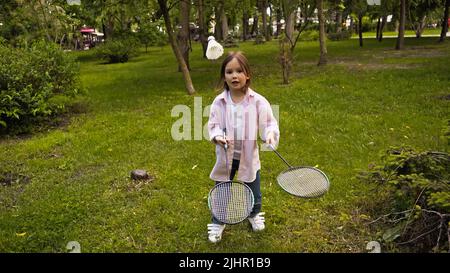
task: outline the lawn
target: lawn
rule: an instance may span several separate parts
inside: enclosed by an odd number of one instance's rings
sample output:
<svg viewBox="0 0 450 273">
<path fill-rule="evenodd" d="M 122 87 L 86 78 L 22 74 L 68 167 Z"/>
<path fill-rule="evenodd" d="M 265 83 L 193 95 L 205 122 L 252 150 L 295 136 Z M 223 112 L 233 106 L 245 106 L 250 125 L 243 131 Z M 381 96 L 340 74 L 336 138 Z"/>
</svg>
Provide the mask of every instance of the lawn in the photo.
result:
<svg viewBox="0 0 450 273">
<path fill-rule="evenodd" d="M 441 28 L 439 27 L 437 28 L 425 28 L 422 34 L 423 36 L 424 37 L 432 35 L 439 37 L 441 33 Z M 383 37 L 392 36 L 398 37 L 398 32 L 394 31 L 383 31 Z M 369 32 L 364 32 L 362 37 L 367 38 L 371 37 L 375 38 L 376 36 L 376 31 L 373 31 Z M 408 36 L 414 36 L 414 38 L 416 34 L 414 30 L 405 30 L 405 35 Z M 358 34 L 357 33 L 352 36 L 354 38 L 358 38 Z"/>
<path fill-rule="evenodd" d="M 317 165 L 330 177 L 331 189 L 327 195 L 317 200 L 298 199 L 285 193 L 276 185 L 276 176 L 286 167 L 273 152 L 261 152 L 263 209 L 266 213 L 266 231 L 253 234 L 248 222 L 226 227 L 221 243 L 208 243 L 206 226 L 211 219 L 207 205 L 207 195 L 214 182 L 208 178 L 215 160 L 214 145 L 204 139 L 176 141 L 171 136 L 171 127 L 180 117 L 171 117 L 172 107 L 185 104 L 194 110 L 194 98 L 201 99 L 203 109 L 216 97 L 215 86 L 218 80 L 221 60 L 209 61 L 201 57 L 200 46 L 194 43 L 190 58 L 192 79 L 197 92 L 194 97 L 187 94 L 170 47 L 152 48 L 126 63 L 106 65 L 95 59 L 90 52 L 77 52 L 81 63 L 81 80 L 88 91 L 74 113 L 69 117 L 64 125 L 27 136 L 1 138 L 0 143 L 0 174 L 14 176 L 13 183 L 0 185 L 0 252 L 66 252 L 67 243 L 74 240 L 80 243 L 82 252 L 365 252 L 367 242 L 379 239 L 379 234 L 367 226 L 367 222 L 378 215 L 366 215 L 365 208 L 375 199 L 370 186 L 361 183 L 355 178 L 359 170 L 366 170 L 369 164 L 379 160 L 379 152 L 393 146 L 408 145 L 421 150 L 443 150 L 448 148 L 440 137 L 450 115 L 448 96 L 450 92 L 450 43 L 438 44 L 435 38 L 406 38 L 406 50 L 394 51 L 395 39 L 385 39 L 380 43 L 373 39 L 364 40 L 364 48 L 359 48 L 357 41 L 328 42 L 329 64 L 325 67 L 318 67 L 318 42 L 301 42 L 297 47 L 290 85 L 281 85 L 281 71 L 277 60 L 278 40 L 255 46 L 252 42 L 241 43 L 238 49 L 246 52 L 253 70 L 252 87 L 279 108 L 281 139 L 279 150 L 293 165 Z M 155 180 L 138 183 L 129 179 L 132 169 L 146 169 Z"/>
</svg>

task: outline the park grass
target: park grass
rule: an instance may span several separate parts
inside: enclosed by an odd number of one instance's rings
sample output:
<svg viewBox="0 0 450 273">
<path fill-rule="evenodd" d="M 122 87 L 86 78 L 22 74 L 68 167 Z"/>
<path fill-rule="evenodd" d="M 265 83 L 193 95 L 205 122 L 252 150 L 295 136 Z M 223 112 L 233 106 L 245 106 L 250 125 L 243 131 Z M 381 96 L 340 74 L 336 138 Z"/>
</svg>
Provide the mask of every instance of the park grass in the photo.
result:
<svg viewBox="0 0 450 273">
<path fill-rule="evenodd" d="M 422 34 L 425 38 L 428 35 L 432 35 L 439 36 L 441 33 L 441 28 L 425 28 Z M 363 38 L 375 38 L 376 36 L 376 31 L 371 31 L 367 32 L 363 32 Z M 383 37 L 395 36 L 396 37 L 398 36 L 398 32 L 396 31 L 383 31 Z M 405 35 L 408 36 L 414 36 L 414 38 L 416 34 L 414 30 L 405 30 Z M 354 38 L 358 38 L 358 34 L 354 33 L 352 37 Z"/>
<path fill-rule="evenodd" d="M 449 116 L 448 100 L 442 99 L 450 93 L 450 43 L 436 44 L 436 38 L 407 38 L 405 51 L 394 51 L 395 39 L 385 39 L 380 43 L 372 39 L 366 40 L 362 49 L 355 40 L 328 43 L 329 62 L 326 67 L 317 67 L 319 45 L 315 42 L 303 42 L 298 45 L 290 85 L 281 85 L 281 72 L 277 60 L 278 44 L 276 40 L 260 45 L 247 42 L 229 50 L 242 50 L 247 54 L 254 72 L 252 87 L 279 108 L 281 139 L 279 150 L 293 165 L 318 165 L 330 178 L 332 184 L 329 194 L 318 200 L 298 199 L 283 192 L 276 184 L 276 175 L 286 167 L 273 153 L 261 151 L 263 207 L 267 220 L 266 231 L 253 234 L 247 222 L 227 227 L 219 244 L 208 243 L 206 227 L 210 220 L 206 197 L 213 183 L 208 177 L 215 161 L 214 146 L 206 140 L 174 141 L 171 135 L 171 127 L 180 117 L 171 117 L 171 109 L 178 104 L 194 108 L 194 96 L 187 95 L 170 47 L 153 48 L 126 63 L 106 65 L 92 57 L 90 52 L 78 52 L 81 62 L 81 80 L 88 91 L 84 98 L 83 111 L 72 115 L 67 125 L 25 137 L 4 137 L 0 142 L 0 174 L 14 174 L 17 179 L 10 185 L 0 185 L 0 252 L 65 252 L 68 241 L 79 241 L 82 252 L 364 252 L 367 241 L 379 240 L 379 234 L 367 227 L 367 222 L 377 216 L 365 212 L 376 200 L 370 186 L 360 183 L 355 177 L 358 171 L 379 160 L 379 152 L 397 145 L 409 145 L 417 149 L 444 150 L 447 146 L 440 137 Z M 203 107 L 209 105 L 217 94 L 215 90 L 221 61 L 208 61 L 201 58 L 200 47 L 195 44 L 191 56 L 192 78 Z M 134 182 L 129 177 L 132 169 L 145 169 L 154 177 L 154 181 Z"/>
</svg>

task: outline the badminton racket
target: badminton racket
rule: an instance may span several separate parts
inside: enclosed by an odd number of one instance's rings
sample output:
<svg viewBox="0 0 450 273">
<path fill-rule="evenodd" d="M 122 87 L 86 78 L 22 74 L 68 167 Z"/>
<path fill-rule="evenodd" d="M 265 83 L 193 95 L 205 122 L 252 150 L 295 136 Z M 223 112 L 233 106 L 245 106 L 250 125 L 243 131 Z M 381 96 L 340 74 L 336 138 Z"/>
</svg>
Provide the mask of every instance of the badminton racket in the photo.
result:
<svg viewBox="0 0 450 273">
<path fill-rule="evenodd" d="M 228 181 L 217 183 L 210 191 L 208 197 L 208 205 L 211 212 L 214 217 L 221 222 L 227 224 L 237 224 L 248 218 L 253 209 L 254 203 L 254 198 L 252 190 L 245 184 L 241 182 L 235 182 L 231 180 L 229 170 L 228 157 L 227 155 L 228 145 L 224 144 L 227 174 Z M 224 129 L 223 137 L 226 139 L 226 130 Z"/>
<path fill-rule="evenodd" d="M 273 146 L 272 144 L 267 145 L 278 155 L 288 167 L 288 169 L 280 173 L 277 178 L 277 181 L 280 187 L 287 192 L 293 195 L 304 198 L 315 198 L 320 197 L 329 191 L 330 184 L 329 180 L 325 173 L 318 169 L 318 168 L 306 166 L 299 166 L 295 167 L 289 164 Z"/>
</svg>

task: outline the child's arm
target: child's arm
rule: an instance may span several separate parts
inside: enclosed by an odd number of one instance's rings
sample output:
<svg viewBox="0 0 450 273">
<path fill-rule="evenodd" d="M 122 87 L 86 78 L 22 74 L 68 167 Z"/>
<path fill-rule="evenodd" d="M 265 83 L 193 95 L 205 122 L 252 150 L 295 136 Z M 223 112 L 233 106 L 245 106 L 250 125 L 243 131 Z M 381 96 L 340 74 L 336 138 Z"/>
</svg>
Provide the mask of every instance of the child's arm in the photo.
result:
<svg viewBox="0 0 450 273">
<path fill-rule="evenodd" d="M 277 146 L 279 139 L 280 134 L 277 120 L 274 117 L 272 109 L 270 105 L 266 100 L 260 105 L 259 112 L 259 122 L 260 136 L 263 141 L 268 144 L 272 144 L 273 146 Z"/>
<path fill-rule="evenodd" d="M 220 122 L 222 118 L 221 112 L 219 106 L 213 102 L 210 109 L 210 113 L 208 123 L 208 130 L 210 141 L 211 141 L 217 144 L 223 145 L 227 143 L 227 141 L 222 137 L 223 131 L 223 130 L 220 125 Z"/>
</svg>

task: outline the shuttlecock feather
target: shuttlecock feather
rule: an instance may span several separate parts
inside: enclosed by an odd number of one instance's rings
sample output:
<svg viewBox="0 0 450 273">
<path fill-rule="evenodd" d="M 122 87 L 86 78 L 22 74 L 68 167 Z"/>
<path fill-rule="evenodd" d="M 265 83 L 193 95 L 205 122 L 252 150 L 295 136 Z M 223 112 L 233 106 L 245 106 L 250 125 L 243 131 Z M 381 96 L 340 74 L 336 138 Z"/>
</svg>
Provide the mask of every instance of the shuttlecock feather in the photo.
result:
<svg viewBox="0 0 450 273">
<path fill-rule="evenodd" d="M 213 60 L 217 59 L 221 56 L 222 56 L 224 51 L 222 45 L 221 45 L 217 42 L 213 36 L 209 36 L 208 39 L 208 44 L 206 52 L 206 57 L 211 60 Z"/>
</svg>

